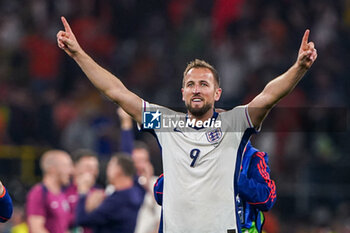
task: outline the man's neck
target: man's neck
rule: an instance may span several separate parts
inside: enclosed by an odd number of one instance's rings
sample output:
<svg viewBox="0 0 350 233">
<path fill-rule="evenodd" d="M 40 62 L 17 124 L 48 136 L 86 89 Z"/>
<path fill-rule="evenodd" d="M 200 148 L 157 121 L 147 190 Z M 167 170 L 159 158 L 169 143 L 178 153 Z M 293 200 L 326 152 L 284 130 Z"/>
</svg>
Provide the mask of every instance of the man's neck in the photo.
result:
<svg viewBox="0 0 350 233">
<path fill-rule="evenodd" d="M 48 175 L 45 175 L 42 182 L 49 191 L 53 193 L 57 194 L 61 192 L 61 186 L 58 181 L 57 178 L 51 175 L 47 174 Z"/>
<path fill-rule="evenodd" d="M 116 179 L 113 185 L 114 186 L 116 191 L 119 191 L 131 188 L 134 184 L 134 182 L 132 178 L 130 177 L 118 177 L 120 178 Z"/>
</svg>

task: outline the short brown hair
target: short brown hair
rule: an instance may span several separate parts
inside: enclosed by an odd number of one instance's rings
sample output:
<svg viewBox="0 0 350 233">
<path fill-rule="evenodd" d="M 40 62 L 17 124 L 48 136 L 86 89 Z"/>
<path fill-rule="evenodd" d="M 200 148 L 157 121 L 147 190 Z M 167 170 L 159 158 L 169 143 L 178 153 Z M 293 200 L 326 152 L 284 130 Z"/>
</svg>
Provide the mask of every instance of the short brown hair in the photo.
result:
<svg viewBox="0 0 350 233">
<path fill-rule="evenodd" d="M 111 159 L 116 159 L 117 164 L 120 166 L 124 174 L 125 175 L 129 177 L 134 177 L 136 174 L 136 170 L 134 166 L 133 160 L 131 159 L 131 155 L 130 155 L 126 153 L 120 152 L 112 155 Z"/>
<path fill-rule="evenodd" d="M 215 80 L 219 88 L 220 84 L 220 80 L 218 74 L 218 73 L 214 67 L 205 61 L 204 60 L 196 59 L 188 63 L 188 64 L 184 72 L 183 77 L 183 83 L 182 85 L 184 86 L 185 77 L 189 71 L 190 70 L 193 68 L 205 68 L 209 69 L 212 73 Z"/>
<path fill-rule="evenodd" d="M 149 152 L 149 148 L 147 144 L 143 141 L 136 140 L 134 143 L 133 149 L 143 149 L 147 151 L 148 152 Z"/>
</svg>

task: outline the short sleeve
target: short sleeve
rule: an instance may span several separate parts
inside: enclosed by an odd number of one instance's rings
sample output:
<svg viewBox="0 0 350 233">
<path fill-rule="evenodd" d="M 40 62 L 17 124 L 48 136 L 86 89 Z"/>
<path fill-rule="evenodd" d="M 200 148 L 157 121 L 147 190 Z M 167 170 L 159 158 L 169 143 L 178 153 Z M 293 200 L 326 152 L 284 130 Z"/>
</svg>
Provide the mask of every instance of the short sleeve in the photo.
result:
<svg viewBox="0 0 350 233">
<path fill-rule="evenodd" d="M 29 193 L 27 197 L 27 206 L 26 204 L 27 212 L 27 216 L 34 215 L 46 216 L 45 205 L 45 203 L 43 193 L 44 192 L 42 187 L 40 186 L 35 186 Z"/>
<path fill-rule="evenodd" d="M 226 112 L 221 113 L 220 115 L 222 115 L 223 119 L 224 120 L 228 122 L 231 128 L 234 132 L 243 132 L 247 129 L 254 129 L 255 132 L 257 132 L 261 129 L 255 130 L 250 118 L 248 111 L 248 105 L 241 105 L 243 106 L 238 106 Z"/>
<path fill-rule="evenodd" d="M 144 130 L 148 128 L 149 127 L 144 125 L 147 123 L 153 123 L 155 124 L 158 119 L 160 120 L 160 118 L 157 118 L 152 121 L 147 122 L 148 118 L 147 120 L 148 115 L 152 116 L 152 114 L 157 113 L 157 110 L 161 115 L 161 108 L 164 108 L 158 105 L 152 104 L 142 99 L 142 122 L 141 124 L 137 123 L 137 126 L 139 130 Z M 152 120 L 151 118 L 150 120 Z"/>
</svg>

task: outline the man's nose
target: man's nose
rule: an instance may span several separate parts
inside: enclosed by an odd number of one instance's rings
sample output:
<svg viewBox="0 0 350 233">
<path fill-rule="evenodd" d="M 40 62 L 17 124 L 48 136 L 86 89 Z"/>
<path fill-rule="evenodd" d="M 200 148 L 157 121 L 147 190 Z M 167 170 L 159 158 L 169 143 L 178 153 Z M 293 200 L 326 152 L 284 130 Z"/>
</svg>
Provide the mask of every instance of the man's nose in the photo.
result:
<svg viewBox="0 0 350 233">
<path fill-rule="evenodd" d="M 199 85 L 195 85 L 192 91 L 194 92 L 192 93 L 200 93 L 200 89 Z"/>
</svg>

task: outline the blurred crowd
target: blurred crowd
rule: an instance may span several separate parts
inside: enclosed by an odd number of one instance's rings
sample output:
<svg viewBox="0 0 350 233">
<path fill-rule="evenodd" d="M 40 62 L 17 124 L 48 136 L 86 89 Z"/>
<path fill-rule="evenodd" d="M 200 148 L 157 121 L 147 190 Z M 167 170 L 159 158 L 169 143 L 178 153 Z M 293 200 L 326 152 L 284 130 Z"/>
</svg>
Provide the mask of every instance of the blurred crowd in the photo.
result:
<svg viewBox="0 0 350 233">
<path fill-rule="evenodd" d="M 226 109 L 247 102 L 260 92 L 267 82 L 283 72 L 296 60 L 297 52 L 305 28 L 311 29 L 310 39 L 314 41 L 319 55 L 317 61 L 293 93 L 281 102 L 264 124 L 261 133 L 253 138 L 253 144 L 258 148 L 269 153 L 272 176 L 276 181 L 278 200 L 266 224 L 279 225 L 274 232 L 350 232 L 350 163 L 348 137 L 348 110 L 350 93 L 347 76 L 350 72 L 349 60 L 350 38 L 350 0 L 268 0 L 264 1 L 252 0 L 147 0 L 59 0 L 0 0 L 0 145 L 29 145 L 52 148 L 60 148 L 70 153 L 82 148 L 94 151 L 105 164 L 114 152 L 120 151 L 121 127 L 115 112 L 116 106 L 100 95 L 84 76 L 77 65 L 56 46 L 56 32 L 62 28 L 60 15 L 66 16 L 82 47 L 100 64 L 119 77 L 127 87 L 148 101 L 179 109 L 184 108 L 180 90 L 183 71 L 189 61 L 198 58 L 206 60 L 214 65 L 219 72 L 224 94 L 217 106 Z M 160 153 L 156 144 L 149 135 L 135 134 L 136 138 L 145 141 L 149 147 L 155 174 L 162 173 Z M 27 189 L 34 184 L 23 184 Z"/>
<path fill-rule="evenodd" d="M 100 233 L 121 232 L 128 233 L 132 232 L 139 233 L 156 233 L 160 222 L 161 208 L 156 202 L 153 193 L 153 186 L 158 178 L 154 174 L 153 166 L 150 160 L 150 153 L 147 145 L 143 142 L 134 140 L 131 117 L 119 108 L 118 114 L 121 120 L 121 152 L 113 153 L 108 161 L 100 159 L 96 153 L 88 149 L 79 149 L 70 154 L 63 150 L 51 149 L 44 152 L 39 161 L 40 168 L 42 172 L 42 179 L 31 187 L 26 196 L 24 206 L 15 206 L 12 219 L 6 224 L 0 226 L 0 232 L 19 233 L 42 233 L 46 232 L 55 233 Z M 15 198 L 17 193 L 12 193 L 12 194 Z M 104 182 L 98 179 L 103 177 Z"/>
</svg>

